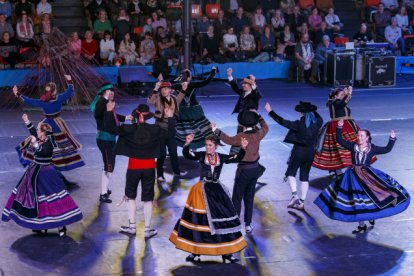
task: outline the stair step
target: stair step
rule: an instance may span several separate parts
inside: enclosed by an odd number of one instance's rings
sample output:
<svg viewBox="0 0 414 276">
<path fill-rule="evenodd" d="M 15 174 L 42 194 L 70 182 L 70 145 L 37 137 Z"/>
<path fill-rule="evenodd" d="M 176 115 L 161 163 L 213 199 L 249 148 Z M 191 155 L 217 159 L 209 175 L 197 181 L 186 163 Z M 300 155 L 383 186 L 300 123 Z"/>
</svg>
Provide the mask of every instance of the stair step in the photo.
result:
<svg viewBox="0 0 414 276">
<path fill-rule="evenodd" d="M 55 0 L 55 1 L 51 3 L 52 7 L 52 8 L 62 6 L 80 6 L 84 7 L 83 1 L 77 0 Z"/>
<path fill-rule="evenodd" d="M 73 18 L 75 17 L 67 18 L 58 18 L 60 17 L 53 19 L 53 23 L 57 26 L 88 26 L 88 22 L 86 18 L 87 17 L 79 17 Z"/>
<path fill-rule="evenodd" d="M 85 9 L 82 5 L 81 7 L 75 6 L 61 6 L 57 7 L 53 7 L 53 13 L 54 15 L 63 16 L 77 15 L 81 15 L 85 16 Z"/>
<path fill-rule="evenodd" d="M 59 30 L 65 34 L 65 35 L 69 36 L 74 32 L 78 32 L 78 34 L 80 37 L 84 37 L 85 32 L 90 29 L 87 27 L 72 27 L 66 26 L 68 27 L 59 27 Z"/>
</svg>

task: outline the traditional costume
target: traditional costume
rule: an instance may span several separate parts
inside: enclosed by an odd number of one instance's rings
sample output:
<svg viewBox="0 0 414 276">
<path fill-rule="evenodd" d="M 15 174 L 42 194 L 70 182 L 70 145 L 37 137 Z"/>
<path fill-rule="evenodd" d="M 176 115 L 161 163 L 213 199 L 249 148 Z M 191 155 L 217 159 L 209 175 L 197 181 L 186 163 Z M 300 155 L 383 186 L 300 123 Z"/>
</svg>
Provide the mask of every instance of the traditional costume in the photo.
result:
<svg viewBox="0 0 414 276">
<path fill-rule="evenodd" d="M 206 152 L 192 152 L 189 145 L 183 146 L 183 154 L 185 158 L 199 162 L 201 166 L 200 177 L 200 181 L 192 187 L 188 196 L 184 210 L 181 217 L 177 222 L 169 239 L 177 248 L 195 255 L 225 255 L 234 253 L 243 249 L 247 245 L 241 232 L 241 226 L 239 218 L 230 198 L 229 190 L 219 181 L 221 171 L 224 164 L 239 162 L 244 157 L 245 151 L 241 149 L 238 155 L 227 155 L 216 153 L 212 156 L 206 154 Z M 186 260 L 194 260 L 191 254 Z M 225 260 L 225 256 L 223 256 L 223 261 Z"/>
<path fill-rule="evenodd" d="M 45 140 L 39 140 L 34 126 L 29 122 L 27 122 L 27 127 L 32 135 L 38 139 L 36 144 L 32 147 L 33 151 L 33 161 L 28 165 L 25 173 L 13 191 L 7 202 L 2 215 L 2 221 L 14 220 L 20 226 L 31 229 L 35 231 L 56 228 L 62 228 L 58 230 L 61 236 L 66 233 L 66 225 L 76 222 L 82 219 L 82 213 L 74 201 L 65 189 L 64 184 L 53 163 L 53 152 L 58 146 L 51 132 Z M 22 147 L 22 153 L 24 154 L 28 147 Z"/>
<path fill-rule="evenodd" d="M 367 220 L 373 220 L 394 215 L 404 211 L 410 205 L 410 195 L 395 179 L 383 172 L 370 166 L 371 160 L 374 155 L 387 153 L 391 151 L 397 138 L 390 138 L 386 147 L 380 147 L 368 142 L 368 148 L 362 152 L 356 143 L 347 141 L 342 138 L 343 127 L 337 126 L 336 131 L 337 141 L 346 149 L 350 151 L 353 165 L 346 170 L 342 178 L 332 183 L 315 199 L 314 203 L 323 211 L 325 215 L 332 219 L 349 222 L 359 222 Z"/>
</svg>

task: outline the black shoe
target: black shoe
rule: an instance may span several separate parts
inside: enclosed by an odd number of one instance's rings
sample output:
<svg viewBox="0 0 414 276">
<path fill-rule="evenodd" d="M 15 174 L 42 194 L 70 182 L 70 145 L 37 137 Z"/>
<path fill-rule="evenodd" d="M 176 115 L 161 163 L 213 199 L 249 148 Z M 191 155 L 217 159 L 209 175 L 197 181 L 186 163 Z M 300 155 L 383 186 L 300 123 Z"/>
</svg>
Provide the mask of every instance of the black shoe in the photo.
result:
<svg viewBox="0 0 414 276">
<path fill-rule="evenodd" d="M 238 259 L 232 256 L 234 255 L 231 254 L 227 254 L 229 255 L 222 255 L 222 259 L 224 264 L 225 263 L 227 259 L 230 263 L 234 263 L 239 262 L 239 259 Z"/>
<path fill-rule="evenodd" d="M 190 254 L 190 255 L 186 257 L 186 261 L 189 262 L 198 262 L 202 261 L 200 259 L 200 255 L 196 254 Z"/>
<path fill-rule="evenodd" d="M 103 194 L 101 194 L 99 200 L 100 202 L 105 203 L 112 203 L 112 201 L 109 197 L 109 194 L 107 193 Z"/>
<path fill-rule="evenodd" d="M 107 193 L 109 197 L 112 193 L 112 190 L 108 189 L 107 192 Z"/>
<path fill-rule="evenodd" d="M 64 227 L 60 229 L 58 229 L 59 235 L 61 237 L 66 236 L 66 232 L 67 230 L 66 226 L 62 226 Z"/>
<path fill-rule="evenodd" d="M 356 234 L 363 233 L 367 232 L 367 226 L 365 223 L 364 226 L 357 226 L 357 228 L 351 232 L 353 233 L 351 234 Z"/>
<path fill-rule="evenodd" d="M 373 227 L 375 226 L 375 220 L 369 220 L 370 225 Z"/>
</svg>

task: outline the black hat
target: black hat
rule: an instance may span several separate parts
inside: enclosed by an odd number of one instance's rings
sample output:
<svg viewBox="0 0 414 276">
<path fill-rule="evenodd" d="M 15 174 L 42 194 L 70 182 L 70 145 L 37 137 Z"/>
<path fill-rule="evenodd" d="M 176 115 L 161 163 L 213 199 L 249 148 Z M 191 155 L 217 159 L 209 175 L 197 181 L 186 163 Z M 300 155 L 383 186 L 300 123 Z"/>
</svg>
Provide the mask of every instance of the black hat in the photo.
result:
<svg viewBox="0 0 414 276">
<path fill-rule="evenodd" d="M 314 105 L 309 102 L 304 102 L 300 101 L 298 105 L 295 106 L 295 110 L 298 112 L 305 113 L 312 112 L 317 110 L 317 106 Z"/>
<path fill-rule="evenodd" d="M 137 108 L 132 111 L 131 115 L 133 116 L 137 123 L 142 123 L 147 120 L 153 117 L 154 115 L 150 110 L 149 106 L 146 104 L 140 104 Z"/>
<path fill-rule="evenodd" d="M 250 127 L 254 126 L 258 123 L 259 119 L 259 115 L 255 112 L 251 111 L 245 111 L 241 113 L 239 113 L 238 118 L 238 123 L 246 127 Z"/>
</svg>

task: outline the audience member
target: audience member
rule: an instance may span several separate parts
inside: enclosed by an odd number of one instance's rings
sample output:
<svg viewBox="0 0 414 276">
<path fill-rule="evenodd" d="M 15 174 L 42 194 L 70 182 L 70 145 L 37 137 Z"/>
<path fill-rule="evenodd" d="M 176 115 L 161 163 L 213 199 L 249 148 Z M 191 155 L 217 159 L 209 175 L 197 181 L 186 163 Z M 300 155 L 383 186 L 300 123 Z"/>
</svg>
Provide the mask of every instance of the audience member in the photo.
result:
<svg viewBox="0 0 414 276">
<path fill-rule="evenodd" d="M 374 21 L 376 29 L 376 34 L 382 38 L 384 37 L 384 33 L 385 29 L 389 24 L 391 19 L 391 15 L 390 12 L 384 9 L 384 6 L 381 2 L 378 6 L 378 10 L 377 11 L 374 15 Z"/>
<path fill-rule="evenodd" d="M 87 8 L 89 12 L 90 16 L 91 22 L 95 22 L 99 17 L 100 11 L 104 11 L 107 13 L 109 9 L 104 0 L 93 0 L 88 4 Z"/>
<path fill-rule="evenodd" d="M 410 27 L 409 20 L 406 9 L 403 5 L 400 9 L 399 13 L 395 16 L 397 23 L 398 27 L 399 27 L 402 29 L 403 35 L 408 35 L 412 34 L 412 28 Z"/>
<path fill-rule="evenodd" d="M 264 15 L 263 16 L 263 11 L 261 7 L 259 5 L 257 8 L 256 6 L 255 12 L 252 17 L 251 22 L 251 24 L 254 36 L 256 37 L 260 37 L 260 36 L 263 32 L 264 28 L 266 24 L 266 19 Z"/>
<path fill-rule="evenodd" d="M 11 35 L 8 31 L 4 31 L 2 34 L 0 44 L 0 55 L 2 59 L 2 61 L 8 63 L 10 66 L 10 68 L 14 69 L 18 58 L 17 47 L 17 46 L 14 40 L 11 36 Z"/>
<path fill-rule="evenodd" d="M 33 12 L 32 8 L 32 4 L 29 1 L 25 0 L 20 0 L 16 3 L 15 8 L 15 13 L 18 18 L 21 14 L 23 10 L 24 11 L 30 16 L 32 16 Z"/>
<path fill-rule="evenodd" d="M 390 50 L 395 54 L 395 51 L 399 49 L 402 55 L 405 56 L 405 45 L 404 40 L 402 36 L 402 32 L 400 27 L 398 27 L 397 22 L 397 20 L 393 17 L 391 20 L 391 24 L 386 27 L 385 30 L 384 34 L 385 38 L 389 45 Z"/>
<path fill-rule="evenodd" d="M 264 31 L 262 35 L 261 34 L 260 45 L 261 45 L 260 54 L 255 57 L 252 61 L 255 62 L 263 62 L 268 61 L 273 59 L 273 56 L 276 51 L 275 44 L 275 37 L 272 32 L 272 28 L 270 25 L 266 25 L 264 29 Z"/>
<path fill-rule="evenodd" d="M 296 42 L 295 35 L 290 29 L 290 27 L 287 23 L 284 27 L 284 29 L 282 33 L 281 31 L 280 37 L 278 41 L 277 48 L 277 54 L 279 59 L 286 58 L 291 60 L 294 58 L 295 48 Z"/>
<path fill-rule="evenodd" d="M 113 27 L 115 35 L 115 39 L 116 43 L 120 43 L 124 38 L 126 33 L 131 34 L 132 32 L 132 27 L 129 16 L 128 15 L 124 9 L 120 9 L 119 12 L 118 16 L 116 20 L 113 24 Z"/>
<path fill-rule="evenodd" d="M 234 31 L 236 35 L 240 35 L 241 32 L 244 26 L 249 25 L 249 23 L 248 18 L 244 15 L 244 11 L 243 7 L 239 7 L 235 15 L 232 20 L 231 25 L 232 26 L 234 27 Z"/>
<path fill-rule="evenodd" d="M 280 9 L 278 9 L 274 11 L 274 12 L 271 19 L 271 23 L 276 37 L 279 37 L 281 31 L 282 32 L 283 30 L 284 25 L 285 27 L 285 20 L 282 13 Z"/>
<path fill-rule="evenodd" d="M 80 57 L 81 53 L 82 46 L 82 42 L 79 38 L 79 36 L 77 32 L 73 32 L 71 35 L 71 36 L 68 41 L 68 51 L 76 57 Z"/>
<path fill-rule="evenodd" d="M 257 55 L 256 49 L 256 45 L 254 36 L 250 33 L 250 27 L 248 26 L 244 26 L 242 34 L 241 34 L 239 39 L 240 45 L 240 50 L 242 51 L 243 55 L 242 60 L 253 58 Z"/>
<path fill-rule="evenodd" d="M 328 14 L 325 16 L 324 21 L 326 22 L 328 29 L 331 29 L 334 33 L 338 33 L 342 30 L 343 26 L 338 16 L 334 13 L 334 9 L 333 8 L 329 8 L 328 10 Z"/>
<path fill-rule="evenodd" d="M 85 32 L 85 38 L 82 40 L 81 45 L 81 54 L 85 59 L 91 63 L 95 63 L 96 62 L 95 58 L 97 54 L 98 50 L 98 43 L 93 37 L 93 32 L 89 30 Z"/>
<path fill-rule="evenodd" d="M 131 16 L 132 20 L 132 24 L 134 27 L 139 25 L 140 24 L 142 11 L 140 5 L 141 7 L 139 0 L 133 0 L 129 2 L 127 12 L 128 10 L 128 14 Z M 148 17 L 150 17 L 149 15 Z"/>
<path fill-rule="evenodd" d="M 107 17 L 107 13 L 105 10 L 101 10 L 99 13 L 99 17 L 94 23 L 93 29 L 95 33 L 96 34 L 97 34 L 100 39 L 102 39 L 105 31 L 112 33 L 113 30 L 111 22 Z"/>
<path fill-rule="evenodd" d="M 7 22 L 11 24 L 12 22 L 12 9 L 11 5 L 9 1 L 1 0 L 0 1 L 0 14 L 1 14 L 5 15 L 6 19 Z"/>
<path fill-rule="evenodd" d="M 109 65 L 112 65 L 116 55 L 115 48 L 115 43 L 113 39 L 112 38 L 111 33 L 107 30 L 105 31 L 104 32 L 103 37 L 100 41 L 100 48 L 99 46 L 100 52 L 100 57 L 103 62 L 107 61 Z"/>
<path fill-rule="evenodd" d="M 136 63 L 138 58 L 138 54 L 136 51 L 136 47 L 135 43 L 131 39 L 131 37 L 129 33 L 125 33 L 124 38 L 120 43 L 119 48 L 119 57 L 123 59 L 127 65 L 137 64 Z"/>
<path fill-rule="evenodd" d="M 154 59 L 156 52 L 156 48 L 154 42 L 152 38 L 152 34 L 150 32 L 146 32 L 144 40 L 141 41 L 140 46 L 140 57 L 137 61 L 143 65 L 145 65 L 149 63 Z"/>
<path fill-rule="evenodd" d="M 11 37 L 14 37 L 14 31 L 12 25 L 10 23 L 6 22 L 6 16 L 4 14 L 0 13 L 0 37 L 2 37 L 4 32 L 8 32 Z"/>
<path fill-rule="evenodd" d="M 308 18 L 308 23 L 310 27 L 313 32 L 317 32 L 320 28 L 321 23 L 322 21 L 322 17 L 320 16 L 317 8 L 313 8 L 312 11 L 311 15 Z"/>
<path fill-rule="evenodd" d="M 316 45 L 322 43 L 323 39 L 324 36 L 328 36 L 332 42 L 333 38 L 333 34 L 332 30 L 327 28 L 327 23 L 323 21 L 322 23 L 321 21 L 320 29 L 316 32 L 315 37 Z"/>
<path fill-rule="evenodd" d="M 27 13 L 23 11 L 21 17 L 16 26 L 17 38 L 20 44 L 24 47 L 30 47 L 34 46 L 34 39 L 33 41 L 34 35 L 33 27 L 32 25 L 28 19 Z"/>
<path fill-rule="evenodd" d="M 362 47 L 366 45 L 366 43 L 373 42 L 372 34 L 367 31 L 367 24 L 365 23 L 361 23 L 359 32 L 358 32 L 354 34 L 353 38 L 355 45 L 355 46 Z"/>
<path fill-rule="evenodd" d="M 298 68 L 298 77 L 300 82 L 305 82 L 305 77 L 304 72 L 311 69 L 311 76 L 316 76 L 319 68 L 319 64 L 317 60 L 314 59 L 315 56 L 312 44 L 309 39 L 309 35 L 305 33 L 302 36 L 299 43 L 297 43 L 295 49 L 296 65 Z"/>
<path fill-rule="evenodd" d="M 152 20 L 152 29 L 156 31 L 159 26 L 163 27 L 163 30 L 167 31 L 168 29 L 166 19 L 159 16 L 160 15 L 156 12 L 154 12 L 151 14 Z"/>
</svg>

